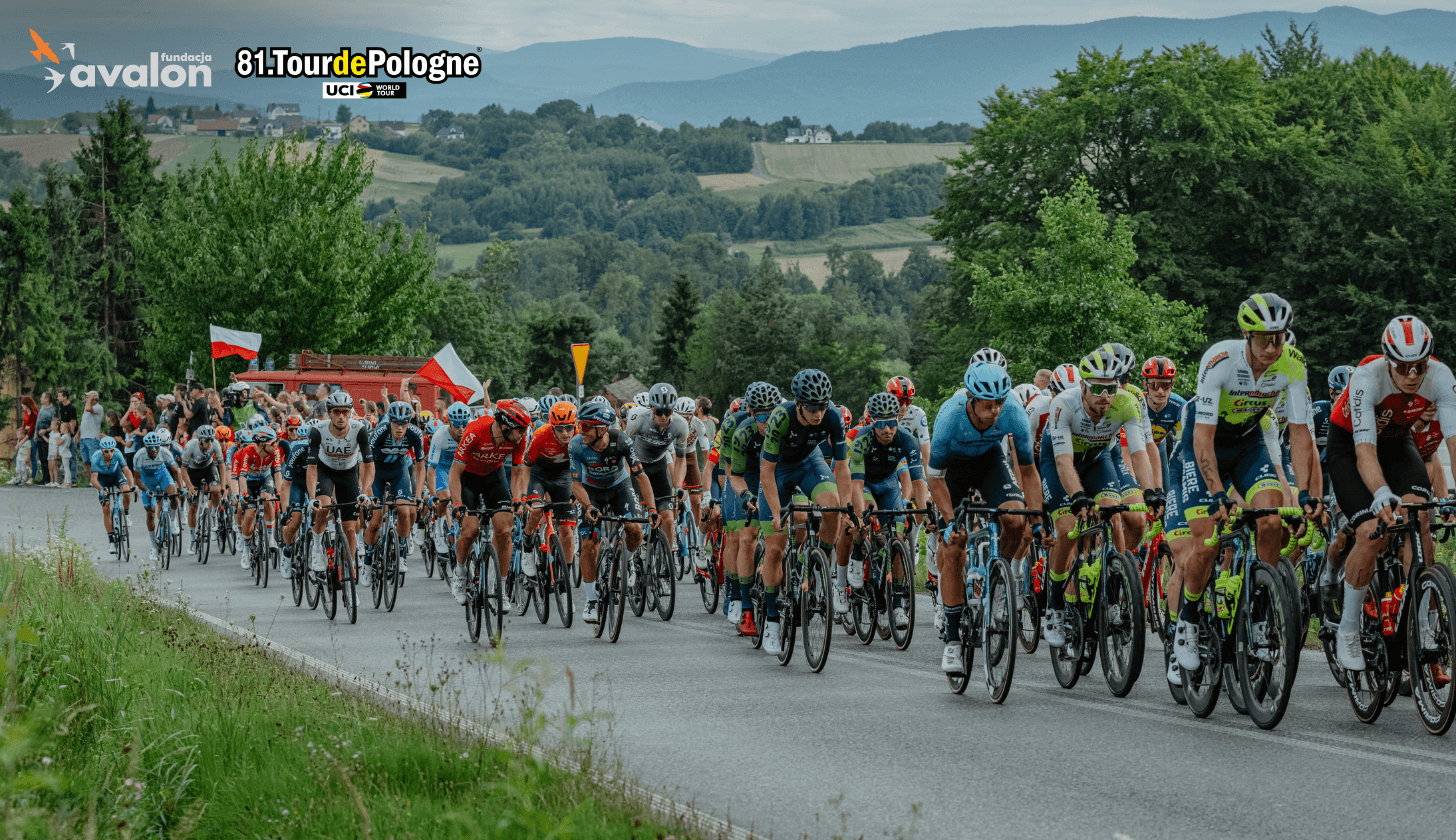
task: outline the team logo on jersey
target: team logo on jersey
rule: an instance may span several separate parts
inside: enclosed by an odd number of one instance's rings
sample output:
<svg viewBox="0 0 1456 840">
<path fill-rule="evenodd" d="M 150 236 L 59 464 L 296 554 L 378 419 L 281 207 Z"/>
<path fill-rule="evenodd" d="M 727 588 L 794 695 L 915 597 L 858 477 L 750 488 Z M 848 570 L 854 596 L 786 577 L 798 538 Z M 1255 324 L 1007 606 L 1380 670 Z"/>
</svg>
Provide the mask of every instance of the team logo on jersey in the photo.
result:
<svg viewBox="0 0 1456 840">
<path fill-rule="evenodd" d="M 1223 361 L 1229 358 L 1229 353 L 1225 351 L 1222 351 L 1211 359 L 1209 361 L 1205 366 L 1205 370 L 1211 370 Z"/>
</svg>

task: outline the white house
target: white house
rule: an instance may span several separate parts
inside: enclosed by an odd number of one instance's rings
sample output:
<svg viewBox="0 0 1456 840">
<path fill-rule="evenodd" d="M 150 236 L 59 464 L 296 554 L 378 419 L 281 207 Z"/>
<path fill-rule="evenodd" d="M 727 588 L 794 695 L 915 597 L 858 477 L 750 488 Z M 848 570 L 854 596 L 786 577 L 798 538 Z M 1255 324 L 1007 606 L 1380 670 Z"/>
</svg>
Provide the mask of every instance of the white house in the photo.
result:
<svg viewBox="0 0 1456 840">
<path fill-rule="evenodd" d="M 267 116 L 271 119 L 289 115 L 296 116 L 301 115 L 300 106 L 295 103 L 274 103 L 267 113 Z"/>
<path fill-rule="evenodd" d="M 326 140 L 338 140 L 342 139 L 345 125 L 335 122 L 324 122 L 319 125 L 322 138 Z"/>
<path fill-rule="evenodd" d="M 174 123 L 171 117 L 164 113 L 154 113 L 147 116 L 147 123 L 149 128 L 164 129 L 170 129 L 174 128 Z"/>
<path fill-rule="evenodd" d="M 787 134 L 784 143 L 829 143 L 833 142 L 833 136 L 818 125 L 806 125 L 801 128 L 787 128 Z"/>
<path fill-rule="evenodd" d="M 436 138 L 442 141 L 449 141 L 460 140 L 464 138 L 463 130 L 459 127 L 453 125 L 436 133 Z"/>
</svg>

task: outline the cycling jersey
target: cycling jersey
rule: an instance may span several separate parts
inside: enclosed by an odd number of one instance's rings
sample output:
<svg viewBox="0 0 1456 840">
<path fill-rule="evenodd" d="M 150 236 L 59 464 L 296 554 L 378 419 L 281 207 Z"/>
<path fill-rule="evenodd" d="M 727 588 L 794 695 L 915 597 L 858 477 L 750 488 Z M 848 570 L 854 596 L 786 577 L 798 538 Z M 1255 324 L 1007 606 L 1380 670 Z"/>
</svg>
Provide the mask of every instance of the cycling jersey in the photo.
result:
<svg viewBox="0 0 1456 840">
<path fill-rule="evenodd" d="M 533 470 L 545 476 L 553 477 L 562 476 L 570 470 L 569 439 L 566 444 L 559 443 L 551 426 L 547 425 L 537 430 L 531 438 L 524 456 L 524 462 L 532 466 Z"/>
<path fill-rule="evenodd" d="M 370 435 L 370 447 L 375 455 L 376 470 L 392 472 L 407 468 L 413 464 L 422 461 L 424 457 L 424 441 L 418 429 L 412 425 L 406 425 L 403 439 L 396 439 L 391 431 L 392 423 L 379 423 Z"/>
<path fill-rule="evenodd" d="M 105 460 L 105 452 L 101 450 L 92 453 L 90 461 L 90 471 L 99 476 L 120 476 L 125 465 L 125 460 L 121 453 L 114 451 L 109 463 Z"/>
<path fill-rule="evenodd" d="M 355 469 L 360 462 L 373 463 L 373 455 L 369 439 L 369 425 L 363 421 L 352 418 L 343 436 L 335 436 L 331 423 L 313 429 L 309 436 L 310 463 L 339 471 Z"/>
<path fill-rule="evenodd" d="M 686 420 L 674 413 L 666 427 L 657 427 L 651 408 L 637 407 L 629 412 L 624 431 L 630 436 L 633 449 L 639 461 L 644 464 L 650 464 L 666 459 L 670 448 L 674 456 L 680 458 L 686 455 L 690 428 Z"/>
<path fill-rule="evenodd" d="M 204 450 L 198 438 L 193 438 L 183 450 L 179 460 L 182 466 L 195 470 L 206 468 L 222 461 L 224 452 L 222 448 L 214 439 Z"/>
<path fill-rule="evenodd" d="M 1075 465 L 1106 454 L 1119 445 L 1119 432 L 1125 432 L 1129 451 L 1141 451 L 1146 445 L 1142 423 L 1143 414 L 1134 393 L 1124 390 L 1117 391 L 1101 420 L 1093 421 L 1086 408 L 1082 388 L 1068 388 L 1051 402 L 1051 417 L 1044 432 L 1051 445 L 1053 456 L 1072 455 Z"/>
<path fill-rule="evenodd" d="M 1033 457 L 1039 458 L 1042 437 L 1050 416 L 1050 408 L 1053 397 L 1040 393 L 1026 404 L 1025 408 L 1033 441 Z"/>
<path fill-rule="evenodd" d="M 1383 357 L 1368 358 L 1351 374 L 1348 386 L 1333 406 L 1331 423 L 1353 434 L 1355 444 L 1375 444 L 1378 438 L 1393 438 L 1405 435 L 1430 404 L 1435 403 L 1438 421 L 1448 428 L 1456 428 L 1456 379 L 1448 365 L 1429 358 L 1427 372 L 1416 394 L 1407 395 L 1399 391 L 1392 381 L 1389 361 Z"/>
<path fill-rule="evenodd" d="M 430 441 L 430 455 L 428 464 L 440 470 L 448 471 L 458 445 L 457 439 L 452 436 L 448 427 L 442 427 L 435 432 Z"/>
<path fill-rule="evenodd" d="M 1324 456 L 1324 450 L 1328 441 L 1328 431 L 1333 407 L 1333 403 L 1328 400 L 1313 402 L 1311 410 L 1315 441 L 1316 445 L 1320 451 L 1322 461 Z"/>
<path fill-rule="evenodd" d="M 240 450 L 233 462 L 233 474 L 237 476 L 245 476 L 249 482 L 259 482 L 269 478 L 282 464 L 282 452 L 277 446 L 270 455 L 259 452 L 257 445 L 249 445 Z"/>
<path fill-rule="evenodd" d="M 465 429 L 454 454 L 455 461 L 464 463 L 466 472 L 478 475 L 484 475 L 495 471 L 508 460 L 513 464 L 522 464 L 527 443 L 524 435 L 519 442 L 512 444 L 507 438 L 498 444 L 493 440 L 492 428 L 496 421 L 494 416 L 484 416 L 471 422 Z"/>
<path fill-rule="evenodd" d="M 760 484 L 760 470 L 762 451 L 765 438 L 759 431 L 757 422 L 751 419 L 736 427 L 732 440 L 727 447 L 729 459 L 729 473 L 743 478 L 749 491 L 757 492 Z"/>
<path fill-rule="evenodd" d="M 284 480 L 295 483 L 303 483 L 306 479 L 306 470 L 309 458 L 309 447 L 306 441 L 293 441 L 283 458 L 281 473 Z"/>
<path fill-rule="evenodd" d="M 1216 425 L 1215 446 L 1223 447 L 1246 443 L 1260 434 L 1259 420 L 1267 413 L 1281 394 L 1287 396 L 1289 421 L 1307 425 L 1310 415 L 1310 403 L 1305 366 L 1292 347 L 1285 345 L 1281 354 L 1256 381 L 1246 355 L 1247 343 L 1244 339 L 1231 339 L 1215 343 L 1204 354 L 1200 363 L 1195 403 L 1195 423 L 1199 425 Z"/>
<path fill-rule="evenodd" d="M 636 473 L 641 471 L 641 466 L 636 456 L 630 440 L 622 431 L 608 429 L 609 441 L 604 450 L 599 452 L 588 445 L 580 434 L 573 437 L 568 447 L 572 480 L 580 482 L 588 487 L 599 489 L 613 487 L 626 480 L 629 472 Z"/>
<path fill-rule="evenodd" d="M 1420 455 L 1423 461 L 1429 461 L 1435 454 L 1443 439 L 1441 422 L 1437 420 L 1430 423 L 1419 432 L 1414 432 L 1413 436 Z"/>
<path fill-rule="evenodd" d="M 809 426 L 799 422 L 797 407 L 793 401 L 785 401 L 771 411 L 768 421 L 761 457 L 771 463 L 797 464 L 810 457 L 813 451 L 828 440 L 834 461 L 844 461 L 847 457 L 843 419 L 836 407 L 831 404 L 818 425 Z"/>
<path fill-rule="evenodd" d="M 1023 466 L 1034 463 L 1030 426 L 1026 413 L 1015 408 L 1001 411 L 995 423 L 984 431 L 975 428 L 967 413 L 968 395 L 959 392 L 944 402 L 938 411 L 934 426 L 928 467 L 933 477 L 943 472 L 951 461 L 973 459 L 1001 446 L 1002 440 L 1008 436 L 1012 437 L 1017 457 Z"/>
<path fill-rule="evenodd" d="M 1175 393 L 1170 393 L 1166 402 L 1162 409 L 1154 409 L 1149 403 L 1146 407 L 1150 423 L 1152 441 L 1162 449 L 1165 440 L 1177 441 L 1182 429 L 1181 413 L 1188 400 Z"/>
<path fill-rule="evenodd" d="M 918 405 L 910 404 L 900 419 L 900 428 L 909 430 L 921 446 L 929 445 L 931 441 L 931 433 L 929 421 L 925 410 Z"/>
<path fill-rule="evenodd" d="M 907 466 L 912 481 L 924 480 L 924 476 L 918 439 L 907 429 L 902 426 L 896 428 L 896 433 L 889 444 L 881 444 L 871 427 L 860 427 L 850 447 L 849 464 L 851 479 L 876 484 L 896 474 L 902 462 Z"/>
<path fill-rule="evenodd" d="M 155 456 L 149 453 L 145 446 L 136 452 L 133 461 L 133 469 L 138 479 L 144 483 L 154 485 L 160 482 L 170 484 L 170 472 L 169 467 L 174 467 L 176 463 L 174 455 L 168 447 L 160 447 Z"/>
</svg>

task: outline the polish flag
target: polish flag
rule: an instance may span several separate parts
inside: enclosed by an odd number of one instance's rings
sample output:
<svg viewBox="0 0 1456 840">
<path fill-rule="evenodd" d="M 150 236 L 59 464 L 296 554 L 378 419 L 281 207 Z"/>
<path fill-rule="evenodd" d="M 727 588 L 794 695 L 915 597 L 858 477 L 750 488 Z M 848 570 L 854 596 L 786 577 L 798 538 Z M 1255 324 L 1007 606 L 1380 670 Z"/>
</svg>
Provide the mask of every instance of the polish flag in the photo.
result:
<svg viewBox="0 0 1456 840">
<path fill-rule="evenodd" d="M 484 398 L 484 389 L 476 376 L 470 372 L 461 360 L 451 344 L 447 343 L 437 354 L 418 371 L 417 375 L 440 387 L 457 400 L 464 403 L 469 404 Z"/>
<path fill-rule="evenodd" d="M 210 324 L 211 355 L 214 359 L 233 355 L 237 355 L 249 360 L 257 358 L 261 344 L 261 334 L 227 329 Z"/>
</svg>

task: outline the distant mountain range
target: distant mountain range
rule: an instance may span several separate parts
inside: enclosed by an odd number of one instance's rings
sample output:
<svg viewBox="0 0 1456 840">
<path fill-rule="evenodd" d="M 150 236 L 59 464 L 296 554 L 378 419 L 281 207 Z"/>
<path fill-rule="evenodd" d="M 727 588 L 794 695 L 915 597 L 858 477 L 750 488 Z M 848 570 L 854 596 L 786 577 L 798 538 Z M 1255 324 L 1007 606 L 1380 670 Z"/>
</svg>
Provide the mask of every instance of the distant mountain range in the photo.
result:
<svg viewBox="0 0 1456 840">
<path fill-rule="evenodd" d="M 406 101 L 364 100 L 349 103 L 354 112 L 375 119 L 415 119 L 432 108 L 471 113 L 491 103 L 529 110 L 554 99 L 570 98 L 603 114 L 632 113 L 671 127 L 685 120 L 696 125 L 716 124 L 728 115 L 770 121 L 786 115 L 857 131 L 870 121 L 883 119 L 923 126 L 940 121 L 980 123 L 979 102 L 1003 84 L 1015 89 L 1049 85 L 1055 70 L 1073 66 L 1082 47 L 1133 52 L 1205 41 L 1230 54 L 1259 45 L 1266 24 L 1283 38 L 1291 17 L 1300 27 L 1314 21 L 1327 53 L 1347 58 L 1363 46 L 1388 48 L 1417 62 L 1449 64 L 1456 60 L 1456 13 L 1428 9 L 1380 15 L 1348 7 L 1329 7 L 1313 14 L 1272 11 L 1201 20 L 1131 17 L 1071 25 L 964 29 L 836 51 L 810 51 L 783 57 L 746 50 L 701 48 L 659 39 L 619 38 L 535 44 L 505 53 L 447 40 L 369 29 L 290 30 L 286 45 L 298 51 L 333 52 L 345 45 L 475 52 L 483 58 L 481 77 L 435 85 L 410 79 Z M 210 52 L 214 74 L 212 88 L 180 89 L 75 88 L 66 83 L 50 94 L 43 67 L 22 50 L 12 57 L 21 65 L 0 73 L 0 104 L 19 118 L 55 117 L 72 110 L 95 110 L 120 94 L 143 102 L 151 94 L 159 105 L 218 102 L 259 107 L 271 102 L 298 102 L 306 116 L 331 115 L 339 102 L 322 100 L 321 80 L 239 79 L 232 71 L 233 54 L 238 47 L 284 46 L 277 33 L 220 26 L 204 30 L 93 30 L 58 24 L 41 32 L 57 49 L 63 41 L 76 43 L 76 62 L 61 52 L 63 72 L 75 63 L 144 63 L 150 50 Z"/>
</svg>

